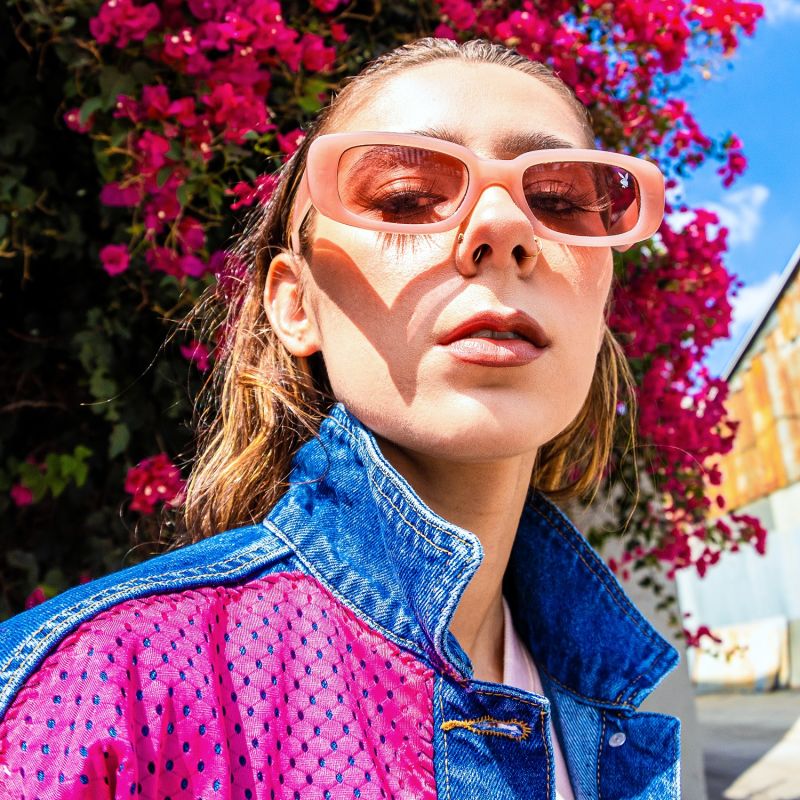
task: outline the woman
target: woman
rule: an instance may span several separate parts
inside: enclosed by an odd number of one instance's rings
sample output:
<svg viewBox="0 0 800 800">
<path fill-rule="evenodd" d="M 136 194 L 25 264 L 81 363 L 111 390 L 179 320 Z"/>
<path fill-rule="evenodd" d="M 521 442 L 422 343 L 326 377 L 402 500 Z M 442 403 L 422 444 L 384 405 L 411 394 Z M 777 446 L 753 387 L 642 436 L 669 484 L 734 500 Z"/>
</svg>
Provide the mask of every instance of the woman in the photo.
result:
<svg viewBox="0 0 800 800">
<path fill-rule="evenodd" d="M 549 71 L 496 44 L 421 40 L 380 58 L 342 91 L 308 134 L 286 171 L 268 209 L 240 249 L 251 268 L 232 313 L 219 410 L 193 476 L 187 499 L 187 530 L 200 542 L 62 595 L 10 623 L 0 647 L 0 779 L 13 797 L 592 798 L 677 798 L 678 722 L 634 710 L 678 658 L 631 605 L 608 570 L 545 495 L 564 497 L 592 490 L 606 465 L 624 362 L 604 322 L 612 277 L 612 251 L 653 235 L 663 212 L 663 180 L 655 167 L 637 159 L 595 151 L 585 110 Z"/>
</svg>

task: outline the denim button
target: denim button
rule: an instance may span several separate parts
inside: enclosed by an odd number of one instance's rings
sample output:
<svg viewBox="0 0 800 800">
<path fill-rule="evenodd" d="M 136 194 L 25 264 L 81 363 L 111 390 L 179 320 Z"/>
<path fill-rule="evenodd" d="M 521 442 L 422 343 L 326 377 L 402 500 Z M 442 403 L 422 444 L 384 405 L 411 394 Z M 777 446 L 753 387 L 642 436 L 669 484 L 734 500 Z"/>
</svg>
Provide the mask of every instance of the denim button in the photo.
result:
<svg viewBox="0 0 800 800">
<path fill-rule="evenodd" d="M 612 735 L 609 740 L 609 745 L 612 747 L 618 747 L 624 744 L 626 740 L 626 735 L 621 732 L 617 732 Z"/>
</svg>

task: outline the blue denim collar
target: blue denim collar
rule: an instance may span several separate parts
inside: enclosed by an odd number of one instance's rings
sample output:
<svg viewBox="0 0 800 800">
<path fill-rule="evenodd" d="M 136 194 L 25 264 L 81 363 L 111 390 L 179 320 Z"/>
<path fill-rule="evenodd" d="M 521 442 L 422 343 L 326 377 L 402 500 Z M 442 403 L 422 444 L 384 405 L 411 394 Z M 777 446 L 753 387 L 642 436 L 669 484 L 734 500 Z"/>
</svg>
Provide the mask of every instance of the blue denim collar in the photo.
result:
<svg viewBox="0 0 800 800">
<path fill-rule="evenodd" d="M 341 600 L 385 634 L 463 682 L 472 678 L 471 663 L 448 629 L 456 606 L 484 556 L 477 536 L 444 520 L 426 505 L 381 454 L 373 435 L 340 404 L 321 425 L 319 436 L 303 447 L 295 459 L 289 489 L 264 523 L 293 549 L 300 561 Z M 677 653 L 652 627 L 626 597 L 613 575 L 563 514 L 541 495 L 532 492 L 525 508 L 505 578 L 504 590 L 517 628 L 547 678 L 584 700 L 610 707 L 635 707 L 677 662 Z"/>
</svg>

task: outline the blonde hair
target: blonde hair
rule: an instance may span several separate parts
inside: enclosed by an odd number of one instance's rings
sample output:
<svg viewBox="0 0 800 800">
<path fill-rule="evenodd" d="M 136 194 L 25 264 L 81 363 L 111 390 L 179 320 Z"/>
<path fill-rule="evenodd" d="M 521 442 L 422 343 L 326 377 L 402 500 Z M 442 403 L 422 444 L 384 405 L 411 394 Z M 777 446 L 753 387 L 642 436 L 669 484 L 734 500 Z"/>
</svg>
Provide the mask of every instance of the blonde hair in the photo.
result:
<svg viewBox="0 0 800 800">
<path fill-rule="evenodd" d="M 338 117 L 371 98 L 370 88 L 407 69 L 442 59 L 498 64 L 525 72 L 551 87 L 567 100 L 585 130 L 588 147 L 594 140 L 588 113 L 569 88 L 544 65 L 534 62 L 501 45 L 482 40 L 458 44 L 449 40 L 428 38 L 407 44 L 379 57 L 348 82 L 316 120 L 282 171 L 267 208 L 254 214 L 231 257 L 247 267 L 221 304 L 218 297 L 208 297 L 196 312 L 205 316 L 205 325 L 225 332 L 204 396 L 206 404 L 199 417 L 200 441 L 194 468 L 188 483 L 179 543 L 196 540 L 225 529 L 263 519 L 284 492 L 292 458 L 304 442 L 315 435 L 334 402 L 320 355 L 307 359 L 290 356 L 270 328 L 263 301 L 267 270 L 273 257 L 288 247 L 290 213 L 311 141 L 334 126 Z M 633 421 L 634 395 L 630 372 L 623 351 L 607 327 L 590 390 L 581 411 L 566 429 L 540 449 L 531 484 L 555 500 L 591 496 L 600 485 L 612 452 L 618 404 L 624 395 L 628 420 Z M 307 251 L 308 218 L 301 229 L 301 250 Z"/>
</svg>

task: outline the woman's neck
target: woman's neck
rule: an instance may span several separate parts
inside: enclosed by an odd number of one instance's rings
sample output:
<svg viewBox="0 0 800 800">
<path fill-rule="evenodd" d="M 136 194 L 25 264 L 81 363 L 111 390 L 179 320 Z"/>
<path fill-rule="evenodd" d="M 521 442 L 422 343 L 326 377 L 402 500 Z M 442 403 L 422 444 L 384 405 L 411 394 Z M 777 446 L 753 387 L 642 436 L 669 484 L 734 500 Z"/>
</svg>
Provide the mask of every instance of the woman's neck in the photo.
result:
<svg viewBox="0 0 800 800">
<path fill-rule="evenodd" d="M 503 626 L 502 583 L 529 486 L 535 453 L 491 463 L 446 463 L 401 450 L 385 440 L 379 440 L 381 450 L 387 459 L 410 484 L 428 506 L 440 516 L 478 536 L 484 550 L 484 560 L 465 591 L 455 612 L 450 629 L 472 662 L 475 678 L 497 682 L 502 682 L 503 666 Z"/>
</svg>

